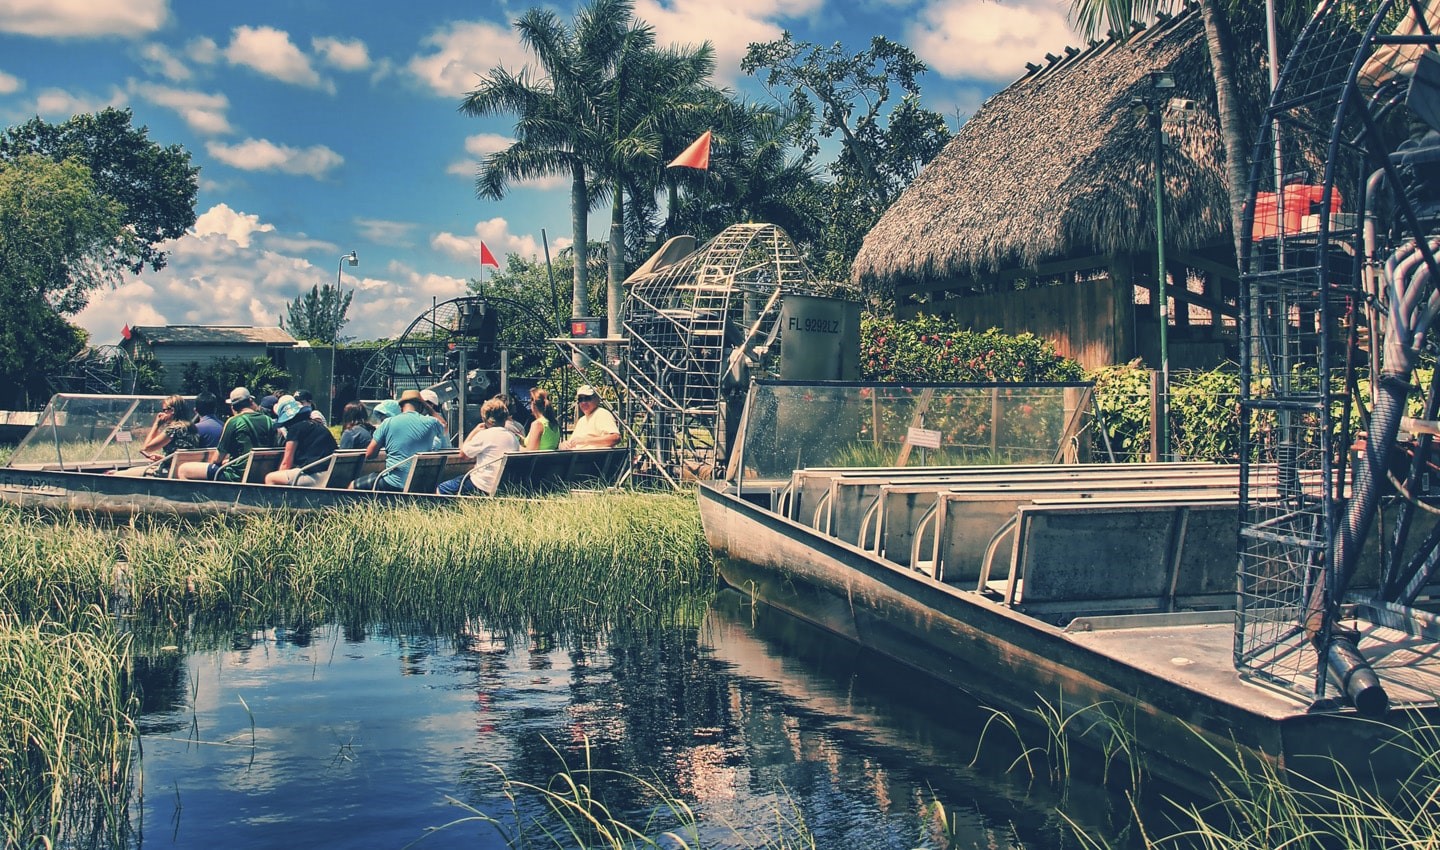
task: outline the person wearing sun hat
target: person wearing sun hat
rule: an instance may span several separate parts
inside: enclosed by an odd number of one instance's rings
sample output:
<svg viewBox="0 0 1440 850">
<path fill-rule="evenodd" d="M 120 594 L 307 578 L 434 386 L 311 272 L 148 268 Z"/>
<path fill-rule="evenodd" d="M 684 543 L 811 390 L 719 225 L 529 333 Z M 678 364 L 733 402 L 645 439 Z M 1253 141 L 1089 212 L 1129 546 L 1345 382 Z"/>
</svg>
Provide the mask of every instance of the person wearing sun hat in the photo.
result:
<svg viewBox="0 0 1440 850">
<path fill-rule="evenodd" d="M 313 467 L 336 451 L 337 444 L 328 427 L 313 419 L 299 400 L 286 396 L 277 405 L 277 425 L 285 429 L 284 453 L 278 470 L 266 474 L 265 483 L 275 485 L 317 486 L 319 482 L 315 476 Z"/>
<path fill-rule="evenodd" d="M 599 403 L 599 396 L 594 387 L 588 384 L 583 384 L 576 391 L 576 402 L 579 415 L 570 438 L 560 443 L 559 449 L 604 448 L 614 447 L 619 441 L 620 437 L 618 425 L 613 415 Z"/>
<path fill-rule="evenodd" d="M 367 459 L 376 457 L 383 448 L 386 453 L 386 467 L 384 471 L 363 476 L 352 485 L 354 489 L 376 489 L 394 491 L 402 491 L 409 468 L 409 459 L 416 453 L 432 450 L 437 440 L 445 442 L 445 432 L 440 422 L 428 413 L 428 406 L 418 390 L 404 391 L 399 400 L 400 414 L 386 419 L 376 430 L 366 450 Z"/>
</svg>

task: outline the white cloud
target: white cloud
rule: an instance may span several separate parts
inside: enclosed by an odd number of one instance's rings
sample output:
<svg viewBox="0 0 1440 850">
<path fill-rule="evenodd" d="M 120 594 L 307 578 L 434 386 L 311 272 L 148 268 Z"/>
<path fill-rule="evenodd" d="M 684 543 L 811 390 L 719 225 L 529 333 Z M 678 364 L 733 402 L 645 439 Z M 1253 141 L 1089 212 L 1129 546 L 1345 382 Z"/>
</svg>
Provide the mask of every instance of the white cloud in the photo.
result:
<svg viewBox="0 0 1440 850">
<path fill-rule="evenodd" d="M 246 171 L 275 171 L 288 174 L 303 175 L 320 178 L 344 162 L 342 156 L 326 146 L 317 145 L 306 148 L 297 148 L 281 145 L 262 139 L 248 139 L 234 145 L 228 145 L 217 142 L 207 142 L 206 149 L 210 155 L 230 166 Z"/>
<path fill-rule="evenodd" d="M 233 29 L 231 42 L 224 50 L 225 57 L 231 64 L 248 67 L 266 76 L 292 84 L 333 91 L 333 84 L 321 77 L 314 69 L 309 58 L 292 42 L 287 32 L 266 26 L 259 27 L 241 26 Z"/>
<path fill-rule="evenodd" d="M 491 133 L 482 133 L 466 137 L 464 144 L 465 151 L 473 158 L 454 161 L 447 166 L 445 173 L 465 178 L 472 181 L 476 178 L 481 160 L 490 154 L 507 148 L 514 142 L 513 138 L 501 134 Z M 570 177 L 567 173 L 518 181 L 510 185 L 508 189 L 531 189 L 539 191 L 545 191 L 558 188 L 568 188 L 570 184 Z"/>
<path fill-rule="evenodd" d="M 0 31 L 32 36 L 62 38 L 86 38 L 110 36 L 135 37 L 157 30 L 166 23 L 168 16 L 168 0 L 106 0 L 98 3 L 93 0 L 0 0 Z"/>
<path fill-rule="evenodd" d="M 0 95 L 6 95 L 13 94 L 24 88 L 24 81 L 19 78 L 7 73 L 0 71 Z"/>
<path fill-rule="evenodd" d="M 438 95 L 445 97 L 461 96 L 472 90 L 482 76 L 498 65 L 517 72 L 526 62 L 528 57 L 512 27 L 486 22 L 456 22 L 427 36 L 422 43 L 435 49 L 432 53 L 413 56 L 406 67 L 417 79 Z"/>
<path fill-rule="evenodd" d="M 401 247 L 413 247 L 412 235 L 417 225 L 412 222 L 404 222 L 374 219 L 357 218 L 354 223 L 359 229 L 360 236 L 367 241 L 388 246 Z"/>
<path fill-rule="evenodd" d="M 152 42 L 143 46 L 140 51 L 140 55 L 143 62 L 151 71 L 173 82 L 182 82 L 190 79 L 192 73 L 188 66 L 178 57 L 174 55 L 167 46 Z"/>
<path fill-rule="evenodd" d="M 939 0 L 920 12 L 907 31 L 906 42 L 935 73 L 952 78 L 977 78 L 999 81 L 1013 80 L 1023 73 L 1025 64 L 1078 39 L 1070 27 L 1067 12 L 1068 4 L 1059 0 L 1016 0 L 1006 3 L 997 3 L 990 0 Z"/>
<path fill-rule="evenodd" d="M 510 232 L 508 221 L 500 216 L 476 224 L 472 234 L 464 235 L 442 232 L 432 235 L 430 243 L 431 248 L 453 259 L 474 264 L 478 274 L 480 244 L 482 240 L 504 267 L 506 255 L 514 253 L 528 259 L 543 256 L 543 247 L 534 236 L 514 234 Z M 567 247 L 573 240 L 567 237 L 560 237 L 551 242 L 552 253 Z"/>
<path fill-rule="evenodd" d="M 465 151 L 478 159 L 509 147 L 516 139 L 501 134 L 491 133 L 482 133 L 466 137 L 464 144 Z"/>
<path fill-rule="evenodd" d="M 132 83 L 131 89 L 134 94 L 157 105 L 173 110 L 184 119 L 188 126 L 196 133 L 207 136 L 227 134 L 231 129 L 226 113 L 229 107 L 228 98 L 222 94 L 213 94 L 146 83 Z"/>
<path fill-rule="evenodd" d="M 47 118 L 68 118 L 76 114 L 96 112 L 105 108 L 123 106 L 126 99 L 119 89 L 113 89 L 108 97 L 86 93 L 73 93 L 59 88 L 48 88 L 38 93 L 33 108 L 33 114 Z"/>
<path fill-rule="evenodd" d="M 272 233 L 263 237 L 265 248 L 288 254 L 319 254 L 324 255 L 333 254 L 338 257 L 341 253 L 339 247 L 331 241 L 310 238 L 303 235 L 291 236 L 276 235 Z"/>
<path fill-rule="evenodd" d="M 220 48 L 214 40 L 208 37 L 201 36 L 193 39 L 185 45 L 185 54 L 190 60 L 203 65 L 212 65 L 219 61 L 222 55 Z"/>
<path fill-rule="evenodd" d="M 326 64 L 344 71 L 362 71 L 369 67 L 371 62 L 366 44 L 359 40 L 346 41 L 331 37 L 312 38 L 312 48 Z"/>
<path fill-rule="evenodd" d="M 740 76 L 739 64 L 750 43 L 770 41 L 780 37 L 783 27 L 775 21 L 782 17 L 799 17 L 818 11 L 823 0 L 730 0 L 718 4 L 708 0 L 639 0 L 636 5 L 636 16 L 654 26 L 659 44 L 696 45 L 706 40 L 710 41 L 715 54 L 715 76 L 721 84 L 732 82 Z"/>
<path fill-rule="evenodd" d="M 242 213 L 234 210 L 224 203 L 219 203 L 197 217 L 193 230 L 198 238 L 217 234 L 222 235 L 241 248 L 250 247 L 252 234 L 274 231 L 273 225 L 261 222 L 258 215 Z"/>
</svg>

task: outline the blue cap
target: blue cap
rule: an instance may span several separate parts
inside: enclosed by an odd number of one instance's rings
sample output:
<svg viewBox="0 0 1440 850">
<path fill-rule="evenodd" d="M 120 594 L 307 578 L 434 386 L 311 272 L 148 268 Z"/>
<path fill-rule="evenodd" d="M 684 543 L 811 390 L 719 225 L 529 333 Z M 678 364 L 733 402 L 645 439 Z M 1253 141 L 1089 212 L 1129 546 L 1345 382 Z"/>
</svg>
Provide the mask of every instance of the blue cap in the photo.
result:
<svg viewBox="0 0 1440 850">
<path fill-rule="evenodd" d="M 399 404 L 395 399 L 386 399 L 375 406 L 373 413 L 386 418 L 399 415 L 402 412 Z"/>
</svg>

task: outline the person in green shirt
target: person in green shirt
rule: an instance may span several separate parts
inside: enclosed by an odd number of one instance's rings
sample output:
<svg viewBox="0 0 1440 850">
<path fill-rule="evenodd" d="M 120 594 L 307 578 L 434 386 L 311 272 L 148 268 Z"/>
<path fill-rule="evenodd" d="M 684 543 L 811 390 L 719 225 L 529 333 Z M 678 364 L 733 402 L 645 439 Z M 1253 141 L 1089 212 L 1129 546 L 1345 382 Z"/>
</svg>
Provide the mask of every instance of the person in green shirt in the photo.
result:
<svg viewBox="0 0 1440 850">
<path fill-rule="evenodd" d="M 237 386 L 227 398 L 234 414 L 226 421 L 217 447 L 212 450 L 209 462 L 195 462 L 183 464 L 178 473 L 181 479 L 239 482 L 244 471 L 244 463 L 228 463 L 256 449 L 274 448 L 276 444 L 275 421 L 258 408 L 248 389 Z"/>
<path fill-rule="evenodd" d="M 530 390 L 532 421 L 523 442 L 523 448 L 530 450 L 554 450 L 558 448 L 560 441 L 559 429 L 554 420 L 554 414 L 548 394 L 544 389 L 534 388 Z"/>
</svg>

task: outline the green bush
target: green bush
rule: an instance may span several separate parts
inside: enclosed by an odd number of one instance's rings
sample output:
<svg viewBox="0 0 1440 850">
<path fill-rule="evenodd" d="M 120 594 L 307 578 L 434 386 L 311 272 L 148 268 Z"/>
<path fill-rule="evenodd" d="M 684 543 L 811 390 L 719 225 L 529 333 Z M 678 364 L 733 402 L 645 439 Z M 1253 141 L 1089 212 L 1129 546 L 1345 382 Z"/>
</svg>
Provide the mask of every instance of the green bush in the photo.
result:
<svg viewBox="0 0 1440 850">
<path fill-rule="evenodd" d="M 1032 334 L 1009 335 L 993 328 L 982 333 L 965 330 L 956 321 L 922 314 L 911 321 L 867 314 L 861 319 L 861 372 L 866 381 L 965 383 L 970 382 L 1057 382 L 1083 380 L 1083 371 L 1078 363 L 1058 355 L 1049 341 Z"/>
</svg>

